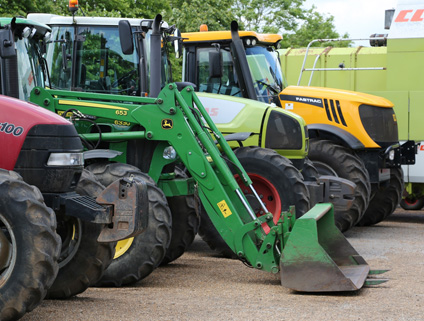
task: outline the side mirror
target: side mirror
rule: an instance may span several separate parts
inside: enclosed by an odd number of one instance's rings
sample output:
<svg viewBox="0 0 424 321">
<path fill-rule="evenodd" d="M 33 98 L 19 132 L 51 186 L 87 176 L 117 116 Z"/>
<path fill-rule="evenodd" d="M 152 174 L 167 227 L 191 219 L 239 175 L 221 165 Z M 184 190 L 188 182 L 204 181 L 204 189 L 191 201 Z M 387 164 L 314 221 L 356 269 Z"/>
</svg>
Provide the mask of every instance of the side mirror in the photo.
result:
<svg viewBox="0 0 424 321">
<path fill-rule="evenodd" d="M 12 30 L 8 28 L 6 28 L 0 30 L 0 57 L 5 58 L 10 58 L 16 56 L 16 54 L 13 35 Z"/>
<path fill-rule="evenodd" d="M 174 43 L 175 55 L 177 59 L 181 57 L 182 55 L 183 48 L 182 43 L 181 33 L 179 29 L 176 29 L 174 32 L 174 37 L 176 38 L 174 41 Z"/>
<path fill-rule="evenodd" d="M 129 55 L 133 53 L 134 51 L 134 47 L 132 29 L 130 24 L 128 20 L 121 20 L 120 19 L 118 29 L 119 27 L 119 35 L 120 39 L 121 49 L 124 54 Z"/>
<path fill-rule="evenodd" d="M 212 78 L 222 78 L 223 72 L 222 59 L 222 55 L 220 50 L 215 51 L 210 51 L 209 54 L 209 77 Z"/>
</svg>

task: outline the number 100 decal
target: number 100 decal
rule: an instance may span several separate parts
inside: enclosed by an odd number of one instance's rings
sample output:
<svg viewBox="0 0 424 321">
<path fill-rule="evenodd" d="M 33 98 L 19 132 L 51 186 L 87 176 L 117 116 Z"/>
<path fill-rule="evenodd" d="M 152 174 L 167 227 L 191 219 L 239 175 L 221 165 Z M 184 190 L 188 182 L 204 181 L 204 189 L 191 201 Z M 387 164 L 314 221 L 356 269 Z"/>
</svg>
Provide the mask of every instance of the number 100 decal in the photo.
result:
<svg viewBox="0 0 424 321">
<path fill-rule="evenodd" d="M 15 125 L 10 123 L 4 122 L 5 123 L 0 123 L 0 132 L 3 132 L 7 134 L 11 134 L 15 136 L 20 136 L 24 131 L 23 127 L 19 126 L 15 126 Z"/>
</svg>

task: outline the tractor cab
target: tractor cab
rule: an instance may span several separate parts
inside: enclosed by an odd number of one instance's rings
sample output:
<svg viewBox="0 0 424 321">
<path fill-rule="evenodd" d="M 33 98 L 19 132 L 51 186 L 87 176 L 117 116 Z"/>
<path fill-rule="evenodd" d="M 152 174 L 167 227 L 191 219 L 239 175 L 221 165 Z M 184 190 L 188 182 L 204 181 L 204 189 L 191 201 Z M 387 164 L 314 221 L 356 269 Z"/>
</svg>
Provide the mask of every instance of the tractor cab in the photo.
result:
<svg viewBox="0 0 424 321">
<path fill-rule="evenodd" d="M 28 14 L 30 19 L 49 25 L 52 29 L 52 36 L 46 47 L 46 57 L 51 75 L 49 86 L 54 89 L 115 94 L 135 96 L 148 96 L 150 89 L 150 71 L 151 65 L 150 40 L 152 33 L 153 19 L 127 19 L 132 30 L 132 45 L 134 49 L 130 53 L 122 51 L 119 24 L 121 18 L 71 16 L 62 16 L 50 14 L 37 14 Z M 168 59 L 168 44 L 167 40 L 176 30 L 173 26 L 169 26 L 166 22 L 161 21 L 160 30 L 163 41 L 161 47 L 161 64 L 160 81 L 162 86 L 172 81 L 170 67 Z"/>
<path fill-rule="evenodd" d="M 30 93 L 33 88 L 37 86 L 43 86 L 48 75 L 44 67 L 45 61 L 41 55 L 40 40 L 48 41 L 51 35 L 51 29 L 45 25 L 22 18 L 0 18 L 0 38 L 2 42 L 0 65 L 1 84 L 0 91 L 1 94 L 25 100 L 29 100 Z M 13 37 L 14 46 L 7 46 L 8 42 L 11 41 L 10 37 Z"/>
<path fill-rule="evenodd" d="M 267 103 L 278 103 L 278 95 L 287 85 L 281 69 L 276 49 L 282 37 L 276 34 L 261 34 L 251 31 L 240 31 L 239 36 L 245 48 L 236 48 L 230 31 L 211 31 L 209 32 L 202 32 L 184 33 L 183 79 L 194 83 L 198 86 L 199 92 L 206 92 L 222 94 L 254 99 Z M 242 50 L 243 54 L 237 55 L 233 54 L 237 49 Z M 247 65 L 243 64 L 242 60 L 247 59 Z M 251 81 L 247 80 L 251 77 Z"/>
</svg>

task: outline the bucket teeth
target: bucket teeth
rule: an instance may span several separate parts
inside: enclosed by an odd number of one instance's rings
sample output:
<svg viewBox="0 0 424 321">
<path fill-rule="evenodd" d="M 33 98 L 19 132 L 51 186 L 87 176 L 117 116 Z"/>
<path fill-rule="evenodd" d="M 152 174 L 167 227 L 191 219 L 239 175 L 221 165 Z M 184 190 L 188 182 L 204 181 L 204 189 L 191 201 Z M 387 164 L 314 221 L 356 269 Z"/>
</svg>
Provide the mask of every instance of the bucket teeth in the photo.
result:
<svg viewBox="0 0 424 321">
<path fill-rule="evenodd" d="M 372 278 L 370 279 L 366 279 L 364 283 L 364 286 L 372 286 L 381 284 L 386 282 L 390 280 L 388 279 L 376 279 Z"/>
<path fill-rule="evenodd" d="M 369 275 L 377 275 L 382 274 L 391 270 L 370 270 L 368 274 Z"/>
</svg>

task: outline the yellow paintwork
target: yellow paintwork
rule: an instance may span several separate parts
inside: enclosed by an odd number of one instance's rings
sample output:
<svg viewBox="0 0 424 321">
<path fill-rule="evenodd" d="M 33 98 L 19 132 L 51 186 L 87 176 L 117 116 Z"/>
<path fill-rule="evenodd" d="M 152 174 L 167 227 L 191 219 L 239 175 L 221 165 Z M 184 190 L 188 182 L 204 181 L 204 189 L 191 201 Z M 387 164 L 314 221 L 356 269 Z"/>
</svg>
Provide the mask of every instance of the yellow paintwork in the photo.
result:
<svg viewBox="0 0 424 321">
<path fill-rule="evenodd" d="M 58 103 L 60 104 L 58 105 L 71 105 L 78 106 L 91 107 L 108 109 L 123 110 L 127 111 L 130 109 L 126 108 L 117 106 L 106 105 L 104 104 L 94 103 L 90 103 L 81 101 L 77 101 L 67 100 L 60 99 Z"/>
<path fill-rule="evenodd" d="M 117 242 L 115 249 L 115 254 L 114 259 L 116 259 L 122 255 L 129 249 L 132 244 L 134 240 L 134 237 L 130 237 L 132 238 L 125 239 Z"/>
<path fill-rule="evenodd" d="M 182 37 L 184 42 L 188 43 L 193 42 L 202 42 L 206 41 L 207 42 L 223 40 L 231 40 L 231 31 L 209 31 L 207 32 L 200 32 L 182 33 Z M 247 37 L 255 37 L 259 43 L 267 45 L 274 45 L 279 41 L 283 39 L 281 35 L 275 34 L 259 34 L 253 31 L 239 31 L 240 38 Z"/>
<path fill-rule="evenodd" d="M 325 108 L 314 107 L 308 104 L 290 101 L 292 107 L 291 111 L 301 116 L 305 120 L 307 124 L 327 124 L 341 129 L 348 132 L 354 136 L 367 148 L 377 148 L 381 147 L 371 139 L 362 125 L 359 113 L 359 106 L 363 104 L 377 106 L 383 108 L 393 108 L 393 104 L 385 98 L 368 94 L 351 91 L 328 88 L 316 87 L 289 86 L 280 93 L 290 95 L 308 97 L 322 99 L 328 99 L 339 100 L 345 121 L 347 126 L 328 120 Z M 285 101 L 281 100 L 282 106 L 285 107 Z"/>
</svg>

